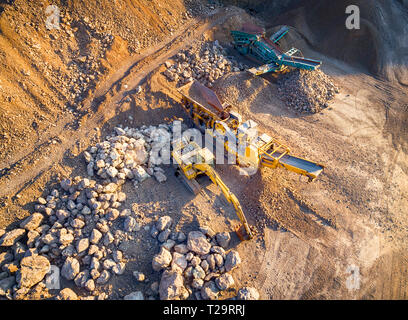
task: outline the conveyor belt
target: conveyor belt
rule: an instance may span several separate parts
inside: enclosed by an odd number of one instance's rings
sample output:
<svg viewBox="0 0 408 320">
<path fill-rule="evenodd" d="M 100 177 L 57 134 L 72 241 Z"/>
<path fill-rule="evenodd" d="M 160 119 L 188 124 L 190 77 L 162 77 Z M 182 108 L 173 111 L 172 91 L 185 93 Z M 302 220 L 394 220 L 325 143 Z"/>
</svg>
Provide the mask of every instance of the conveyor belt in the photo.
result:
<svg viewBox="0 0 408 320">
<path fill-rule="evenodd" d="M 285 154 L 278 161 L 280 165 L 291 171 L 308 176 L 311 180 L 315 179 L 323 170 L 325 168 L 321 165 L 314 162 L 287 154 Z M 262 163 L 267 166 L 272 163 L 283 154 L 275 152 L 272 157 L 267 154 L 266 153 L 262 155 Z"/>
</svg>

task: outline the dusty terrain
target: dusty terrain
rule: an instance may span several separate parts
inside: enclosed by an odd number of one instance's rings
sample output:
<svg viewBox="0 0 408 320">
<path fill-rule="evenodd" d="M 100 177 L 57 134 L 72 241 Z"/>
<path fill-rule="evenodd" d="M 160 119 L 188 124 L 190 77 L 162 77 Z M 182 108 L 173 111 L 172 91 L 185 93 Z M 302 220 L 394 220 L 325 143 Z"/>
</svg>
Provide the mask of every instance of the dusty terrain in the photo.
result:
<svg viewBox="0 0 408 320">
<path fill-rule="evenodd" d="M 128 182 L 122 187 L 128 198 L 123 206 L 139 214 L 142 225 L 148 225 L 165 213 L 176 221 L 176 229 L 187 232 L 207 224 L 216 232 L 229 231 L 233 236 L 231 244 L 241 255 L 242 263 L 233 273 L 238 288 L 247 285 L 258 288 L 262 299 L 406 299 L 408 294 L 407 271 L 407 244 L 408 165 L 408 98 L 406 94 L 406 68 L 401 61 L 390 67 L 381 53 L 383 45 L 377 47 L 377 71 L 350 59 L 350 53 L 339 56 L 330 52 L 329 32 L 318 35 L 302 8 L 282 14 L 278 21 L 296 26 L 293 37 L 305 56 L 323 61 L 322 70 L 334 80 L 341 91 L 325 110 L 315 114 L 297 114 L 281 101 L 274 79 L 267 76 L 254 78 L 245 72 L 232 72 L 217 80 L 214 87 L 220 97 L 229 102 L 247 119 L 255 119 L 262 130 L 289 146 L 294 154 L 323 163 L 326 169 L 315 182 L 309 183 L 295 174 L 282 170 L 263 169 L 254 176 L 243 177 L 235 166 L 219 165 L 216 170 L 239 199 L 251 225 L 256 226 L 257 234 L 253 240 L 240 243 L 232 231 L 238 220 L 217 188 L 204 179 L 205 193 L 193 197 L 173 175 L 173 166 L 166 167 L 167 182 L 161 184 L 150 178 L 136 189 Z M 244 10 L 232 7 L 191 11 L 191 16 L 184 14 L 192 5 L 183 1 L 173 1 L 171 6 L 159 1 L 128 1 L 125 8 L 90 8 L 80 1 L 61 7 L 70 12 L 68 19 L 65 10 L 61 30 L 46 30 L 37 9 L 16 0 L 12 5 L 5 5 L 0 17 L 0 100 L 0 228 L 12 229 L 22 219 L 33 213 L 36 199 L 52 190 L 62 177 L 87 176 L 83 150 L 108 136 L 117 125 L 133 127 L 168 122 L 176 117 L 185 118 L 174 84 L 163 75 L 164 63 L 181 50 L 206 40 L 217 40 L 229 49 L 228 31 L 249 20 L 258 22 L 269 28 L 279 24 L 264 20 L 262 13 L 253 19 Z M 160 245 L 142 228 L 123 250 L 128 259 L 125 274 L 114 277 L 102 290 L 112 299 L 118 299 L 135 290 L 147 292 L 151 283 L 158 280 L 159 274 L 152 270 L 151 261 Z M 407 9 L 398 1 L 393 1 L 391 13 L 405 18 Z M 136 270 L 143 272 L 148 280 L 143 283 L 134 282 L 132 272 Z M 353 276 L 350 270 L 359 273 L 359 288 L 347 286 Z M 112 13 L 105 21 L 92 18 L 102 16 L 98 10 Z M 129 12 L 124 22 L 113 24 L 124 12 Z M 403 52 L 401 45 L 392 52 Z M 42 10 L 49 4 L 44 1 Z"/>
</svg>

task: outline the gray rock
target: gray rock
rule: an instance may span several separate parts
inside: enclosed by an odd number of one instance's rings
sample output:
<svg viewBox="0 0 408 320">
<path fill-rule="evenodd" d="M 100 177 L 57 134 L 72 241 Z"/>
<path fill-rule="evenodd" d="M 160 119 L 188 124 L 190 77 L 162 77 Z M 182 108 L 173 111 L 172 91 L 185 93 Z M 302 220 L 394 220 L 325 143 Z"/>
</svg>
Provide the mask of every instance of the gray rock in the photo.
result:
<svg viewBox="0 0 408 320">
<path fill-rule="evenodd" d="M 124 297 L 124 300 L 144 300 L 144 296 L 142 292 L 140 291 L 135 291 L 137 292 L 133 292 L 129 294 Z"/>
<path fill-rule="evenodd" d="M 100 276 L 100 272 L 96 269 L 90 269 L 90 275 L 93 280 L 95 280 Z"/>
<path fill-rule="evenodd" d="M 10 262 L 13 261 L 14 257 L 12 253 L 8 252 L 2 252 L 4 253 L 0 253 L 0 268 L 5 264 Z"/>
<path fill-rule="evenodd" d="M 117 209 L 111 208 L 109 210 L 108 208 L 107 215 L 106 213 L 107 218 L 109 221 L 113 221 L 117 219 L 119 217 L 120 213 Z"/>
<path fill-rule="evenodd" d="M 95 290 L 95 283 L 93 279 L 88 279 L 90 280 L 87 280 L 84 286 L 85 289 L 91 292 Z"/>
<path fill-rule="evenodd" d="M 209 269 L 209 262 L 208 264 L 207 260 L 203 260 L 200 265 L 203 269 L 206 273 Z"/>
<path fill-rule="evenodd" d="M 94 257 L 92 257 L 90 263 L 90 269 L 92 269 L 99 270 L 100 266 L 100 263 L 98 259 Z"/>
<path fill-rule="evenodd" d="M 159 233 L 159 231 L 157 229 L 155 225 L 153 225 L 150 230 L 150 235 L 154 238 L 156 238 Z"/>
<path fill-rule="evenodd" d="M 218 246 L 212 246 L 211 251 L 213 253 L 217 253 L 223 256 L 223 258 L 226 254 L 225 250 L 222 247 Z"/>
<path fill-rule="evenodd" d="M 14 259 L 18 261 L 20 261 L 24 256 L 27 249 L 27 247 L 23 244 L 20 242 L 16 242 L 16 244 L 12 247 L 13 251 Z"/>
<path fill-rule="evenodd" d="M 157 281 L 153 282 L 150 286 L 150 288 L 154 294 L 158 294 L 159 292 L 159 283 L 160 282 Z"/>
<path fill-rule="evenodd" d="M 91 210 L 88 206 L 84 206 L 81 211 L 81 214 L 86 215 L 87 215 L 91 214 Z"/>
<path fill-rule="evenodd" d="M 69 257 L 73 256 L 76 252 L 75 247 L 72 245 L 67 246 L 65 249 L 64 248 L 61 254 L 65 257 Z"/>
<path fill-rule="evenodd" d="M 200 265 L 198 265 L 192 269 L 192 275 L 194 279 L 204 279 L 206 275 L 205 271 L 203 269 Z"/>
<path fill-rule="evenodd" d="M 224 260 L 222 256 L 222 255 L 215 253 L 217 254 L 213 254 L 215 261 L 217 267 L 220 268 L 224 265 Z"/>
<path fill-rule="evenodd" d="M 26 230 L 24 229 L 14 229 L 4 234 L 0 239 L 0 246 L 6 247 L 7 246 L 12 246 L 25 235 Z"/>
<path fill-rule="evenodd" d="M 193 279 L 192 284 L 192 286 L 194 289 L 201 290 L 204 284 L 204 280 L 202 279 Z"/>
<path fill-rule="evenodd" d="M 69 288 L 63 288 L 65 289 L 61 290 L 56 298 L 58 300 L 79 300 L 78 296 L 77 295 L 74 291 Z"/>
<path fill-rule="evenodd" d="M 103 240 L 104 247 L 105 246 L 107 246 L 114 241 L 114 236 L 109 232 L 107 232 L 104 237 Z"/>
<path fill-rule="evenodd" d="M 20 223 L 20 227 L 27 230 L 34 230 L 40 226 L 44 218 L 44 216 L 40 213 L 36 213 L 38 212 L 34 213 L 23 221 L 23 222 Z"/>
<path fill-rule="evenodd" d="M 216 264 L 215 258 L 213 254 L 209 255 L 206 259 L 206 260 L 208 263 L 209 267 L 211 270 L 215 270 Z"/>
<path fill-rule="evenodd" d="M 66 210 L 60 209 L 56 211 L 56 217 L 57 217 L 59 221 L 63 221 L 69 217 L 70 215 L 70 213 Z"/>
<path fill-rule="evenodd" d="M 188 249 L 186 245 L 184 244 L 177 244 L 179 245 L 175 245 L 174 248 L 175 251 L 181 254 L 185 254 L 188 253 Z"/>
<path fill-rule="evenodd" d="M 159 183 L 162 183 L 166 181 L 167 179 L 166 174 L 165 176 L 162 172 L 158 172 L 158 171 L 154 173 L 154 175 L 156 179 Z"/>
<path fill-rule="evenodd" d="M 197 256 L 195 256 L 190 260 L 190 264 L 194 267 L 197 267 L 195 266 L 200 265 L 201 261 L 201 259 Z"/>
<path fill-rule="evenodd" d="M 188 234 L 187 246 L 189 250 L 194 252 L 200 255 L 204 255 L 209 253 L 211 248 L 211 244 L 208 241 L 206 237 L 202 232 L 198 231 L 193 231 Z"/>
<path fill-rule="evenodd" d="M 62 245 L 67 246 L 71 243 L 73 242 L 74 238 L 73 234 L 69 233 L 68 233 L 66 229 L 61 229 L 59 239 L 59 241 Z"/>
<path fill-rule="evenodd" d="M 66 191 L 70 191 L 69 190 L 72 184 L 72 181 L 69 179 L 63 179 L 60 183 L 61 188 Z"/>
<path fill-rule="evenodd" d="M 56 243 L 58 240 L 56 234 L 48 233 L 41 237 L 41 240 L 44 244 L 49 245 Z"/>
<path fill-rule="evenodd" d="M 60 289 L 60 269 L 58 266 L 54 265 L 50 265 L 50 269 L 45 278 L 45 284 L 48 289 Z"/>
<path fill-rule="evenodd" d="M 111 193 L 116 192 L 116 191 L 118 187 L 118 185 L 114 183 L 110 183 L 103 188 L 103 192 L 107 193 Z"/>
<path fill-rule="evenodd" d="M 218 296 L 219 292 L 219 291 L 214 281 L 209 281 L 205 283 L 200 292 L 201 294 L 202 299 L 207 300 L 216 300 Z"/>
<path fill-rule="evenodd" d="M 234 285 L 235 282 L 234 281 L 233 277 L 228 273 L 224 273 L 219 277 L 215 279 L 215 282 L 217 286 L 220 290 L 226 290 Z"/>
<path fill-rule="evenodd" d="M 100 240 L 102 237 L 102 233 L 97 229 L 93 229 L 92 231 L 89 239 L 92 244 L 97 244 Z"/>
<path fill-rule="evenodd" d="M 126 265 L 124 262 L 120 262 L 118 263 L 113 267 L 112 268 L 112 272 L 118 275 L 120 275 L 124 273 Z"/>
<path fill-rule="evenodd" d="M 50 269 L 50 263 L 48 259 L 43 256 L 33 255 L 23 258 L 20 263 L 20 272 L 17 278 L 17 281 L 20 287 L 30 288 L 44 279 L 44 278 Z"/>
<path fill-rule="evenodd" d="M 70 257 L 68 257 L 65 261 L 65 262 L 61 270 L 61 275 L 68 280 L 73 280 L 77 275 L 80 271 L 80 265 L 77 259 Z"/>
<path fill-rule="evenodd" d="M 231 238 L 229 233 L 227 232 L 223 232 L 221 233 L 217 233 L 216 236 L 217 243 L 223 248 L 225 249 L 228 248 Z"/>
<path fill-rule="evenodd" d="M 172 221 L 173 221 L 171 217 L 167 216 L 164 216 L 159 218 L 156 224 L 156 228 L 158 231 L 162 231 L 171 227 Z"/>
<path fill-rule="evenodd" d="M 85 226 L 85 222 L 82 220 L 78 218 L 76 218 L 72 220 L 70 224 L 73 228 L 77 228 L 81 229 Z"/>
<path fill-rule="evenodd" d="M 126 135 L 126 131 L 123 129 L 119 127 L 115 127 L 114 129 L 115 131 L 118 136 L 122 135 Z"/>
<path fill-rule="evenodd" d="M 122 251 L 118 250 L 115 250 L 112 255 L 112 256 L 114 260 L 114 261 L 118 263 L 122 261 L 123 257 L 123 255 Z"/>
<path fill-rule="evenodd" d="M 171 230 L 170 229 L 166 229 L 159 233 L 159 234 L 157 238 L 159 242 L 165 242 L 169 237 L 171 233 Z"/>
<path fill-rule="evenodd" d="M 237 299 L 240 300 L 258 300 L 260 296 L 258 290 L 252 287 L 244 287 L 238 290 Z"/>
<path fill-rule="evenodd" d="M 183 232 L 178 232 L 177 237 L 177 241 L 179 242 L 183 242 L 185 241 L 187 237 L 186 236 Z"/>
<path fill-rule="evenodd" d="M 227 255 L 225 261 L 225 265 L 224 265 L 227 272 L 231 271 L 232 270 L 238 266 L 241 262 L 241 260 L 238 252 L 234 250 L 231 250 Z"/>
<path fill-rule="evenodd" d="M 162 247 L 161 248 L 160 252 L 156 255 L 154 257 L 152 261 L 152 266 L 155 271 L 160 271 L 160 270 L 169 266 L 172 260 L 172 256 L 170 252 L 166 249 Z"/>
<path fill-rule="evenodd" d="M 96 279 L 97 284 L 106 284 L 109 280 L 111 276 L 109 272 L 107 270 L 103 270 L 97 280 Z"/>
<path fill-rule="evenodd" d="M 183 277 L 180 273 L 173 271 L 166 270 L 162 275 L 159 287 L 159 294 L 161 300 L 174 300 L 185 299 L 188 295 L 188 291 L 184 286 L 184 282 Z"/>
<path fill-rule="evenodd" d="M 0 280 L 0 296 L 2 296 L 6 295 L 7 291 L 12 289 L 16 282 L 16 280 L 14 276 L 10 276 L 2 280 Z"/>
<path fill-rule="evenodd" d="M 103 263 L 103 266 L 105 270 L 109 270 L 116 266 L 116 264 L 114 260 L 110 259 L 106 259 Z"/>
<path fill-rule="evenodd" d="M 79 253 L 83 252 L 88 249 L 89 245 L 89 239 L 87 238 L 83 238 L 81 239 L 77 242 L 77 246 L 76 247 L 77 253 Z"/>
<path fill-rule="evenodd" d="M 169 239 L 164 243 L 162 245 L 163 247 L 170 251 L 171 251 L 171 250 L 175 245 L 175 241 L 170 239 Z"/>
<path fill-rule="evenodd" d="M 0 272 L 0 280 L 6 279 L 9 275 L 6 271 L 2 271 L 4 272 Z"/>
<path fill-rule="evenodd" d="M 140 229 L 140 225 L 139 227 L 136 221 L 133 217 L 129 216 L 127 216 L 124 221 L 124 231 L 128 232 L 132 232 L 136 230 L 138 226 L 139 230 Z"/>
<path fill-rule="evenodd" d="M 42 198 L 44 197 L 39 197 L 37 200 L 39 204 L 44 205 L 48 204 L 47 203 L 46 199 Z"/>
<path fill-rule="evenodd" d="M 185 268 L 186 268 L 188 263 L 184 255 L 176 252 L 173 252 L 172 259 L 172 266 L 174 265 L 180 268 L 182 272 Z"/>
<path fill-rule="evenodd" d="M 85 285 L 89 279 L 90 274 L 89 271 L 90 270 L 85 270 L 78 273 L 74 280 L 75 284 L 79 287 L 85 287 Z"/>
<path fill-rule="evenodd" d="M 39 233 L 36 231 L 29 231 L 27 235 L 28 239 L 27 240 L 27 245 L 30 247 L 34 247 L 35 243 L 40 237 L 40 233 Z"/>
</svg>

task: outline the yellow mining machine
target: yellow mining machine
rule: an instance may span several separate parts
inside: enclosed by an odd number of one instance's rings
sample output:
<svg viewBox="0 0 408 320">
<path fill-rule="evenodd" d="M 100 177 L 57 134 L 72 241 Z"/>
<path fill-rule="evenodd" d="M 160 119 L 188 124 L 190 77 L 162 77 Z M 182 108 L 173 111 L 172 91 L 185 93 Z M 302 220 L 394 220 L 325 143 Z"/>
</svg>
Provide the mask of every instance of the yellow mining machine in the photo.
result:
<svg viewBox="0 0 408 320">
<path fill-rule="evenodd" d="M 207 133 L 216 138 L 222 138 L 225 149 L 234 156 L 238 164 L 242 166 L 257 168 L 261 166 L 273 168 L 282 167 L 288 170 L 308 177 L 309 181 L 313 181 L 324 169 L 323 165 L 312 161 L 291 155 L 288 147 L 282 144 L 277 140 L 264 133 L 259 136 L 256 130 L 257 123 L 252 120 L 242 121 L 241 115 L 231 110 L 231 106 L 221 102 L 215 92 L 203 85 L 197 81 L 193 81 L 179 88 L 182 98 L 182 103 L 185 110 L 190 116 L 195 124 L 203 133 Z"/>
<path fill-rule="evenodd" d="M 238 227 L 236 231 L 241 240 L 248 240 L 252 238 L 252 233 L 250 229 L 240 204 L 236 196 L 228 188 L 214 169 L 214 160 L 215 158 L 212 152 L 206 148 L 201 148 L 195 141 L 186 141 L 181 139 L 173 143 L 173 147 L 172 156 L 178 166 L 176 174 L 194 194 L 198 194 L 200 192 L 201 188 L 195 178 L 200 175 L 207 175 L 213 183 L 217 185 L 221 190 L 227 201 L 233 205 L 236 213 L 241 222 L 241 226 Z"/>
</svg>

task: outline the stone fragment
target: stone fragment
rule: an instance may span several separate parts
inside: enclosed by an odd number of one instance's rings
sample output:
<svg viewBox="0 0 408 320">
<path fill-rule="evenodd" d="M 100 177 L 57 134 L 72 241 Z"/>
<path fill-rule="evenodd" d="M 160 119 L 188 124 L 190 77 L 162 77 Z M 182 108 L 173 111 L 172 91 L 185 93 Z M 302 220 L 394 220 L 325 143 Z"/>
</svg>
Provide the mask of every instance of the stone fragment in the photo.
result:
<svg viewBox="0 0 408 320">
<path fill-rule="evenodd" d="M 189 250 L 195 252 L 196 254 L 203 255 L 207 254 L 210 252 L 211 246 L 206 237 L 202 232 L 198 231 L 191 231 L 188 235 L 187 246 Z"/>
<path fill-rule="evenodd" d="M 4 234 L 0 239 L 0 246 L 7 247 L 12 246 L 25 235 L 26 231 L 25 229 L 14 229 Z"/>
</svg>

